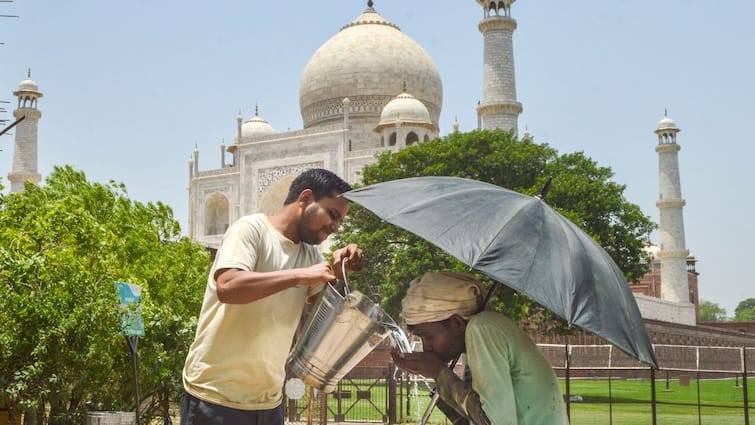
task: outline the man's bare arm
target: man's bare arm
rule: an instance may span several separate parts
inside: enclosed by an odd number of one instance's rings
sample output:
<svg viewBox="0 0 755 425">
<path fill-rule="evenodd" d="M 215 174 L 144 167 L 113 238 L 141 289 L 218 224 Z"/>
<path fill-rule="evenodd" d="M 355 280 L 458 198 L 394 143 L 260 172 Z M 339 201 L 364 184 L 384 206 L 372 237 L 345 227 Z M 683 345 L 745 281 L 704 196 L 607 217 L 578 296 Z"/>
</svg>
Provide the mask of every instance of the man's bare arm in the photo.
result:
<svg viewBox="0 0 755 425">
<path fill-rule="evenodd" d="M 215 274 L 216 286 L 218 300 L 223 303 L 234 304 L 243 304 L 252 302 L 297 285 L 316 286 L 325 282 L 334 280 L 336 277 L 330 264 L 325 261 L 306 268 L 289 269 L 271 272 L 259 272 L 230 268 L 218 270 Z"/>
</svg>

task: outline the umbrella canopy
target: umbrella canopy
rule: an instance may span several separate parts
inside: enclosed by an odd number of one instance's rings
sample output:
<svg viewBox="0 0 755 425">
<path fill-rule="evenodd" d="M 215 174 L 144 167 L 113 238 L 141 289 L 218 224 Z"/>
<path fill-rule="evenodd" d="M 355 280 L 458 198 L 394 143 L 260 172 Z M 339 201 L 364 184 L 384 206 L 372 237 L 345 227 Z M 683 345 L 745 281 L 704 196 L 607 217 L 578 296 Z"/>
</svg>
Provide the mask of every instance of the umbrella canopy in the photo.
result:
<svg viewBox="0 0 755 425">
<path fill-rule="evenodd" d="M 524 294 L 570 323 L 600 336 L 635 358 L 657 368 L 657 362 L 636 302 L 621 271 L 608 254 L 587 234 L 536 197 L 525 195 L 487 183 L 455 177 L 418 177 L 380 183 L 346 192 L 342 196 L 367 208 L 386 221 L 411 232 L 437 246 L 479 272 Z"/>
</svg>

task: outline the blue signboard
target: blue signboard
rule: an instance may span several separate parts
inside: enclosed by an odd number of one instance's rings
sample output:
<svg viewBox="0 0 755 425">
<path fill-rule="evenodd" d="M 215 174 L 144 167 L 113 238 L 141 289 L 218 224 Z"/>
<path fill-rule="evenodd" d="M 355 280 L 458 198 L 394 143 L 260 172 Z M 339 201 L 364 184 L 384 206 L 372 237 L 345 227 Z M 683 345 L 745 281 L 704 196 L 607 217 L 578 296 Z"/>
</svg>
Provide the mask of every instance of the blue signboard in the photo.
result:
<svg viewBox="0 0 755 425">
<path fill-rule="evenodd" d="M 142 316 L 141 297 L 141 287 L 137 285 L 119 282 L 114 282 L 119 295 L 120 301 L 120 306 L 122 310 L 121 323 L 121 333 L 127 336 L 144 336 L 145 332 L 144 321 Z"/>
</svg>

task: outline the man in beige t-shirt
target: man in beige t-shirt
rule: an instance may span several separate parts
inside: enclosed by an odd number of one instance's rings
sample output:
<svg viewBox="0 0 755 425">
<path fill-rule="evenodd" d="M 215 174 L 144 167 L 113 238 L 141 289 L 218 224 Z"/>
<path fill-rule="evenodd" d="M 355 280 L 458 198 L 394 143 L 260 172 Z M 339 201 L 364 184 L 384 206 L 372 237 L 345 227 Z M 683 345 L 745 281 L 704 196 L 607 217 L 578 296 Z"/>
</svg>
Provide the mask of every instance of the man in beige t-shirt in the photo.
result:
<svg viewBox="0 0 755 425">
<path fill-rule="evenodd" d="M 340 264 L 345 261 L 347 269 L 353 271 L 362 270 L 363 252 L 355 245 L 349 245 L 333 252 L 333 265 L 326 263 L 316 246 L 337 230 L 348 210 L 348 203 L 340 194 L 351 189 L 349 185 L 329 170 L 313 169 L 304 172 L 293 181 L 282 210 L 272 216 L 258 214 L 242 217 L 230 227 L 224 236 L 209 275 L 194 342 L 190 348 L 183 371 L 185 393 L 181 401 L 181 425 L 226 424 L 282 425 L 283 421 L 282 390 L 285 377 L 285 362 L 307 298 L 321 290 L 324 283 L 340 277 Z"/>
</svg>

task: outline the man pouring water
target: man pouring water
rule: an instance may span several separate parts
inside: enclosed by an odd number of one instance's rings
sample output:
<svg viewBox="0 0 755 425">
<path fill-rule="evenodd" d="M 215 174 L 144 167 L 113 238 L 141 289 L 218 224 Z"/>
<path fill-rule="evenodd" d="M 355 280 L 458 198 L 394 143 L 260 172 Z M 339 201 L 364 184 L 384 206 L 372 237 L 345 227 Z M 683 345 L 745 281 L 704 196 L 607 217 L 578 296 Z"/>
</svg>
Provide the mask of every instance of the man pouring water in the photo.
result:
<svg viewBox="0 0 755 425">
<path fill-rule="evenodd" d="M 354 243 L 333 252 L 333 264 L 325 262 L 317 246 L 337 230 L 348 211 L 348 201 L 339 196 L 352 188 L 332 172 L 321 169 L 311 169 L 300 174 L 292 183 L 282 209 L 274 215 L 255 214 L 243 217 L 233 224 L 225 234 L 210 272 L 194 341 L 189 350 L 183 372 L 184 394 L 181 400 L 181 425 L 228 424 L 283 425 L 284 420 L 282 393 L 285 376 L 285 362 L 306 301 L 321 290 L 325 282 L 341 278 L 341 267 L 344 262 L 346 271 L 359 271 L 363 265 L 363 252 Z"/>
</svg>

